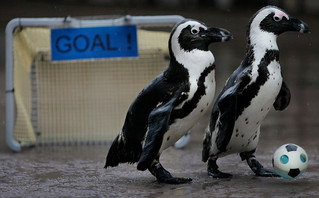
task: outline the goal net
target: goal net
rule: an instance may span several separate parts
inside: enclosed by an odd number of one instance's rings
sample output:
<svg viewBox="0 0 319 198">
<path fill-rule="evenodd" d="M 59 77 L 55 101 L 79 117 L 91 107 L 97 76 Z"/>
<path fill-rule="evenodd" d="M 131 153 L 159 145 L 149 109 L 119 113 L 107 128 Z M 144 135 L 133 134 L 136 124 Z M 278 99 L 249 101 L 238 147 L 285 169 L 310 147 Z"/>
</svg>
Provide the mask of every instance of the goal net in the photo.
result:
<svg viewBox="0 0 319 198">
<path fill-rule="evenodd" d="M 7 142 L 12 149 L 19 151 L 23 146 L 38 145 L 101 144 L 112 141 L 120 131 L 130 104 L 141 90 L 167 67 L 169 58 L 168 49 L 169 31 L 174 24 L 183 18 L 179 16 L 157 16 L 146 17 L 125 17 L 114 19 L 83 20 L 79 19 L 50 19 L 54 25 L 42 21 L 37 25 L 37 19 L 29 20 L 29 24 L 20 19 L 17 24 L 12 30 L 12 41 L 8 41 L 8 45 L 12 42 L 12 74 L 9 73 L 10 69 L 7 63 L 7 106 Z M 81 26 L 100 27 L 106 24 L 117 25 L 128 24 L 136 26 L 138 56 L 130 57 L 93 58 L 52 61 L 51 30 L 55 28 L 69 28 L 73 22 L 72 28 L 77 27 L 72 20 Z M 101 48 L 102 43 L 97 43 Z M 7 45 L 6 50 L 11 50 Z M 15 101 L 10 102 L 11 98 Z M 9 81 L 12 76 L 12 82 Z"/>
</svg>

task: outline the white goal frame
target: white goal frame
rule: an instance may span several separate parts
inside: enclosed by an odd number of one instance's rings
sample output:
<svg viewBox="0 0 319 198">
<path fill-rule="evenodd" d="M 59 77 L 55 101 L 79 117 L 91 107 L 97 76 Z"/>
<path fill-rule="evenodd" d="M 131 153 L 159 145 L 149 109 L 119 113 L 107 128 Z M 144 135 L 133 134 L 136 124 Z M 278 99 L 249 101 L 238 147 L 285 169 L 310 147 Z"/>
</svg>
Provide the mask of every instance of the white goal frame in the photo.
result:
<svg viewBox="0 0 319 198">
<path fill-rule="evenodd" d="M 151 24 L 149 25 L 164 24 L 174 24 L 184 19 L 184 17 L 177 15 L 149 16 L 133 16 L 127 15 L 122 17 L 113 19 L 85 19 L 69 17 L 59 18 L 16 18 L 12 20 L 7 24 L 5 32 L 6 39 L 5 42 L 6 49 L 5 53 L 6 75 L 6 84 L 5 88 L 6 96 L 6 142 L 10 149 L 16 152 L 20 152 L 22 148 L 20 144 L 14 139 L 15 106 L 14 91 L 14 77 L 13 70 L 14 72 L 13 43 L 13 33 L 16 28 L 23 27 L 38 27 L 61 28 L 68 28 L 91 27 L 113 26 L 128 25 L 144 25 Z"/>
</svg>

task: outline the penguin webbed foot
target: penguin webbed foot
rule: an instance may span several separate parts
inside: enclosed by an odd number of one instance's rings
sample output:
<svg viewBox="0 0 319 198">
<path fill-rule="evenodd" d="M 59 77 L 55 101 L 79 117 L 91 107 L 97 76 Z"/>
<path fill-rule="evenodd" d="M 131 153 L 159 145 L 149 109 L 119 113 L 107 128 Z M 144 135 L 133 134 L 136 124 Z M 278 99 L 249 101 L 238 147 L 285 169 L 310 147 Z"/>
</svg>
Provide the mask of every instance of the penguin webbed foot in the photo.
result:
<svg viewBox="0 0 319 198">
<path fill-rule="evenodd" d="M 157 181 L 160 183 L 175 184 L 182 184 L 191 182 L 193 180 L 190 178 L 183 178 L 175 177 L 169 176 L 171 177 L 164 177 L 166 178 L 160 177 L 162 178 L 157 178 Z"/>
<path fill-rule="evenodd" d="M 210 177 L 217 178 L 232 178 L 232 174 L 222 172 L 218 170 L 216 170 L 208 169 L 207 172 L 208 170 L 208 174 Z"/>
<path fill-rule="evenodd" d="M 246 160 L 248 165 L 255 174 L 256 176 L 267 177 L 279 177 L 279 175 L 273 170 L 268 169 L 264 168 L 262 164 L 258 161 L 257 161 L 255 157 L 252 153 L 253 152 L 248 152 L 246 153 L 240 153 L 242 160 Z"/>
<path fill-rule="evenodd" d="M 261 168 L 256 171 L 255 172 L 256 176 L 267 177 L 279 177 L 279 175 L 273 170 L 262 168 Z"/>
<path fill-rule="evenodd" d="M 175 184 L 179 184 L 188 183 L 192 181 L 192 179 L 190 178 L 184 178 L 174 177 L 165 169 L 164 169 L 160 163 L 155 163 L 157 164 L 150 165 L 152 166 L 148 168 L 151 173 L 156 177 L 158 182 L 160 183 Z"/>
<path fill-rule="evenodd" d="M 216 160 L 211 160 L 211 158 L 208 162 L 208 164 L 207 168 L 208 174 L 210 177 L 217 178 L 231 178 L 232 176 L 232 174 L 222 172 L 218 170 L 218 167 L 216 163 Z"/>
</svg>

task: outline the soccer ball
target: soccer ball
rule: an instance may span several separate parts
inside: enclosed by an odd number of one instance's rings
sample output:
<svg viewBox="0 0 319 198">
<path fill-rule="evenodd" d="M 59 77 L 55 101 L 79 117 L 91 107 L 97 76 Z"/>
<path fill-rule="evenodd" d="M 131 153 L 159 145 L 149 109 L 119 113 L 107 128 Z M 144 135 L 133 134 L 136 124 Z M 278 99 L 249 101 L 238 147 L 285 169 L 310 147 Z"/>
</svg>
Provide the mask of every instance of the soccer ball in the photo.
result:
<svg viewBox="0 0 319 198">
<path fill-rule="evenodd" d="M 296 178 L 303 174 L 306 170 L 308 165 L 308 157 L 306 151 L 301 147 L 295 144 L 288 143 L 290 144 L 281 145 L 275 152 L 272 160 L 273 166 L 274 168 L 277 173 L 278 174 L 284 178 L 289 179 Z"/>
</svg>

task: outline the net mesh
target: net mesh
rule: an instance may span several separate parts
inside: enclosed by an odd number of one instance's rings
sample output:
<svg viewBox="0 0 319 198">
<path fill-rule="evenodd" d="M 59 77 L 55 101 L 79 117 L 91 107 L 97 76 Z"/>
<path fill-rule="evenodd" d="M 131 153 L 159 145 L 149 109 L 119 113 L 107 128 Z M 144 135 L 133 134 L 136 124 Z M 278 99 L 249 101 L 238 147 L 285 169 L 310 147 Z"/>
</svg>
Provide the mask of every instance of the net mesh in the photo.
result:
<svg viewBox="0 0 319 198">
<path fill-rule="evenodd" d="M 51 61 L 50 52 L 50 28 L 23 28 L 15 31 L 14 36 L 14 81 L 16 108 L 16 116 L 14 132 L 14 137 L 22 146 L 29 145 L 103 143 L 113 140 L 122 127 L 128 107 L 137 95 L 146 85 L 166 68 L 168 64 L 168 53 L 167 44 L 170 33 L 158 31 L 150 31 L 138 29 L 138 39 L 139 57 L 135 58 L 96 59 L 72 61 Z"/>
</svg>

